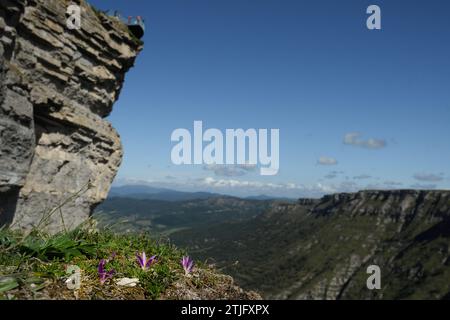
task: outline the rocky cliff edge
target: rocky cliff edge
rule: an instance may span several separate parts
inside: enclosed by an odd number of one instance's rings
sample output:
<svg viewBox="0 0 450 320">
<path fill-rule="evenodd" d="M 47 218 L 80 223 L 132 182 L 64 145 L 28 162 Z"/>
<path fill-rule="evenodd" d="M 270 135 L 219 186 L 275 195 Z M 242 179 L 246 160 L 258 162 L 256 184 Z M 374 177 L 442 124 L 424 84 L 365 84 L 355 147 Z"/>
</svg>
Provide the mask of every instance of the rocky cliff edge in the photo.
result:
<svg viewBox="0 0 450 320">
<path fill-rule="evenodd" d="M 121 91 L 126 72 L 133 66 L 136 57 L 142 48 L 142 43 L 132 36 L 125 25 L 116 18 L 107 16 L 97 11 L 84 1 L 12 0 L 0 0 L 0 225 L 12 225 L 16 228 L 27 229 L 39 225 L 51 232 L 74 228 L 88 217 L 95 206 L 105 199 L 122 159 L 122 148 L 119 135 L 105 118 L 110 112 Z M 68 30 L 66 23 L 68 17 L 66 13 L 69 4 L 78 4 L 81 8 L 81 28 L 77 30 Z"/>
</svg>

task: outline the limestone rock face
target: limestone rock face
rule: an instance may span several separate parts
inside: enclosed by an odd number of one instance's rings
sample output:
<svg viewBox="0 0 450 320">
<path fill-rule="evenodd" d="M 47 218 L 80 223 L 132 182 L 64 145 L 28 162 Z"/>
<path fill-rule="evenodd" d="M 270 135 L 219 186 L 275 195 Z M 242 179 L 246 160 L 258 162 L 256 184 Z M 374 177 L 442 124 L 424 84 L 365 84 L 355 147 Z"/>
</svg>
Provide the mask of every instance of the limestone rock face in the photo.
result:
<svg viewBox="0 0 450 320">
<path fill-rule="evenodd" d="M 16 228 L 28 229 L 36 225 L 51 232 L 74 228 L 89 217 L 94 207 L 106 198 L 111 184 L 121 163 L 122 149 L 119 135 L 105 118 L 112 110 L 112 106 L 119 96 L 126 72 L 133 66 L 136 57 L 142 48 L 142 43 L 131 36 L 126 25 L 115 18 L 99 13 L 83 0 L 74 2 L 81 6 L 81 30 L 69 30 L 66 24 L 68 0 L 0 0 L 0 225 L 9 224 Z"/>
</svg>

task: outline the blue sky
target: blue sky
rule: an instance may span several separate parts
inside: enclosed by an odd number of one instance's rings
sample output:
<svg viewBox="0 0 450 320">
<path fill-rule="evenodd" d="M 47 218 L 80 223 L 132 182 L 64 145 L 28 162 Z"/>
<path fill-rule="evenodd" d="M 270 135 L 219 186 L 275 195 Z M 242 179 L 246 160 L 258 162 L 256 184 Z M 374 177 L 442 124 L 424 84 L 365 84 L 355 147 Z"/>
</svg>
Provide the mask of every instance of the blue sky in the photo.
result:
<svg viewBox="0 0 450 320">
<path fill-rule="evenodd" d="M 89 0 L 95 7 L 122 11 L 123 16 L 140 15 L 146 19 L 145 47 L 132 70 L 127 74 L 126 83 L 109 119 L 121 135 L 125 152 L 124 161 L 116 180 L 116 184 L 141 182 L 183 190 L 204 190 L 244 196 L 259 194 L 296 197 L 370 188 L 431 188 L 448 189 L 450 185 L 450 18 L 450 2 L 445 0 L 398 1 L 326 0 L 305 1 L 271 0 L 207 0 L 121 1 Z M 170 140 L 172 131 L 178 128 L 192 129 L 194 120 L 202 120 L 206 128 L 280 128 L 280 170 L 277 176 L 260 176 L 257 170 L 172 165 L 170 155 L 174 144 Z M 382 30 L 369 31 L 366 27 L 366 8 L 373 3 L 379 5 L 382 11 Z"/>
</svg>

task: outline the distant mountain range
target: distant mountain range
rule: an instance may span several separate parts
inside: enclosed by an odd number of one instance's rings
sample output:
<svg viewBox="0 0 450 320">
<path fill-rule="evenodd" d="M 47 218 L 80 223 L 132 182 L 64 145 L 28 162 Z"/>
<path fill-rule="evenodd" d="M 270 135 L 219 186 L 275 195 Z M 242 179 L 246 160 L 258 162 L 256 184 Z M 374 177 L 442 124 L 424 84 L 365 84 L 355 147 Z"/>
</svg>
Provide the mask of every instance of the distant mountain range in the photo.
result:
<svg viewBox="0 0 450 320">
<path fill-rule="evenodd" d="M 172 243 L 187 250 L 196 259 L 212 262 L 234 277 L 238 284 L 247 289 L 257 289 L 265 298 L 286 299 L 450 299 L 450 191 L 428 191 L 408 190 L 366 191 L 328 195 L 320 199 L 300 199 L 296 201 L 264 200 L 265 196 L 246 199 L 214 194 L 199 194 L 207 198 L 173 201 L 180 198 L 198 197 L 199 193 L 180 193 L 169 190 L 153 189 L 153 195 L 160 197 L 169 194 L 177 194 L 170 201 L 133 198 L 136 194 L 141 195 L 152 189 L 136 187 L 124 188 L 120 192 L 129 192 L 128 196 L 115 196 L 108 199 L 98 208 L 94 216 L 102 227 L 116 223 L 113 229 L 119 232 L 146 232 L 158 238 L 168 236 Z M 366 288 L 367 270 L 368 265 L 380 266 L 382 274 L 382 289 L 373 291 Z"/>
<path fill-rule="evenodd" d="M 142 192 L 141 187 L 131 189 L 121 189 L 132 193 L 125 195 L 119 196 L 117 192 L 97 207 L 94 213 L 94 218 L 98 220 L 101 227 L 113 226 L 114 230 L 122 233 L 135 232 L 147 232 L 157 237 L 185 229 L 196 229 L 228 222 L 237 222 L 251 219 L 265 212 L 273 202 L 266 200 L 250 200 L 227 196 L 197 193 L 159 192 L 155 190 L 155 194 L 133 193 L 135 191 Z M 207 198 L 198 198 L 204 196 Z"/>
<path fill-rule="evenodd" d="M 230 197 L 232 196 L 215 193 L 205 192 L 185 192 L 164 188 L 160 188 L 144 185 L 124 185 L 122 186 L 113 186 L 110 191 L 109 198 L 116 197 L 124 197 L 136 199 L 171 201 L 179 201 L 200 200 L 214 198 Z M 256 200 L 272 200 L 295 201 L 295 199 L 273 197 L 265 195 L 259 195 L 257 196 L 244 197 L 241 199 Z"/>
</svg>

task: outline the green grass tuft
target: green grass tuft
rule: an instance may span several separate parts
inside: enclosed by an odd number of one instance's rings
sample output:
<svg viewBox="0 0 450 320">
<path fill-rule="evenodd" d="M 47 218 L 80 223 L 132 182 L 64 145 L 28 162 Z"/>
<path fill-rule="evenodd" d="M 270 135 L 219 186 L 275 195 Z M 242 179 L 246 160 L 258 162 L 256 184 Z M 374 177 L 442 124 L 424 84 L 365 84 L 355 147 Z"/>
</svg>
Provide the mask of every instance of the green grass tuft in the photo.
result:
<svg viewBox="0 0 450 320">
<path fill-rule="evenodd" d="M 129 289 L 120 288 L 114 283 L 115 279 L 126 277 L 131 278 L 138 278 L 140 282 L 138 288 L 129 288 L 142 299 L 156 299 L 183 274 L 180 262 L 183 253 L 170 244 L 157 241 L 144 234 L 124 235 L 118 235 L 108 231 L 94 232 L 81 228 L 71 232 L 58 234 L 52 236 L 35 232 L 26 235 L 6 229 L 0 229 L 0 299 L 29 298 L 35 298 L 38 292 L 45 292 L 46 298 L 71 298 L 74 293 L 66 288 L 64 281 L 68 276 L 65 268 L 70 265 L 76 265 L 82 270 L 81 288 L 77 293 L 79 298 L 92 299 L 129 299 Z M 116 270 L 116 275 L 101 286 L 97 270 L 100 259 L 110 259 L 106 268 Z M 141 270 L 136 261 L 136 253 L 146 251 L 148 256 L 157 254 L 158 260 L 149 270 Z"/>
</svg>

